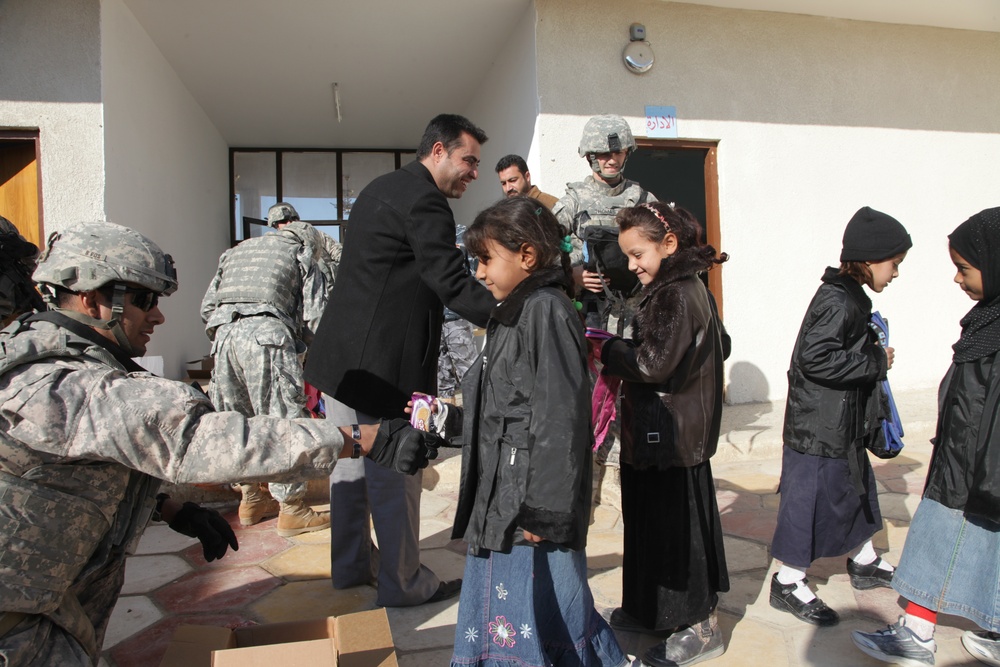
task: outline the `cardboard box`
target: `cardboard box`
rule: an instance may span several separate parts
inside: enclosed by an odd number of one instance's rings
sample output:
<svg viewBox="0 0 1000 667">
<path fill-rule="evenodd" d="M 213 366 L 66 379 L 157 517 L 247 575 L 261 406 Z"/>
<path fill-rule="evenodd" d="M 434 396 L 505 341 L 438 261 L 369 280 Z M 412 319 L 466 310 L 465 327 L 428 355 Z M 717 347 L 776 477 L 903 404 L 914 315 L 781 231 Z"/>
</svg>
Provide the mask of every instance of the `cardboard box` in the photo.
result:
<svg viewBox="0 0 1000 667">
<path fill-rule="evenodd" d="M 323 619 L 243 627 L 234 630 L 208 626 L 180 626 L 175 633 L 159 667 L 273 667 L 277 665 L 306 665 L 318 667 L 398 667 L 394 646 L 385 610 L 379 609 Z"/>
<path fill-rule="evenodd" d="M 197 367 L 188 368 L 188 376 L 192 379 L 207 379 L 211 378 L 212 371 L 214 367 L 214 359 L 211 355 L 207 355 L 201 359 L 186 362 L 189 364 L 198 364 Z"/>
</svg>

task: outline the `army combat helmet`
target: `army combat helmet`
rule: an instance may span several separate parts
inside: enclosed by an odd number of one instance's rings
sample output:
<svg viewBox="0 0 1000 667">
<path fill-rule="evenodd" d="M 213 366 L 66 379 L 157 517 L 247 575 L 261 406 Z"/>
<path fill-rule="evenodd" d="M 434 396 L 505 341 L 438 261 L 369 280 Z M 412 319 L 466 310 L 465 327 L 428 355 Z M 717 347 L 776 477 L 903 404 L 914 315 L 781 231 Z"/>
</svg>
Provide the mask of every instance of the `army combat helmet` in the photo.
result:
<svg viewBox="0 0 1000 667">
<path fill-rule="evenodd" d="M 599 163 L 596 159 L 596 154 L 625 151 L 627 155 L 636 149 L 635 139 L 628 124 L 622 116 L 610 114 L 594 116 L 587 121 L 582 134 L 578 151 L 580 156 L 587 158 L 594 172 L 600 173 Z"/>
<path fill-rule="evenodd" d="M 50 234 L 32 277 L 39 286 L 50 308 L 87 325 L 100 329 L 110 330 L 122 349 L 134 356 L 138 353 L 128 341 L 120 323 L 127 291 L 137 286 L 151 292 L 156 296 L 167 296 L 176 291 L 178 284 L 173 259 L 148 238 L 132 229 L 109 222 L 80 223 L 67 230 Z M 73 311 L 57 308 L 55 287 L 72 292 L 86 292 L 104 287 L 113 287 L 111 320 L 101 320 Z M 132 302 L 147 311 L 156 305 L 154 299 L 145 304 Z"/>
<path fill-rule="evenodd" d="M 267 221 L 268 226 L 276 228 L 280 224 L 286 222 L 291 222 L 300 220 L 298 213 L 292 205 L 286 202 L 279 202 L 268 208 Z"/>
</svg>

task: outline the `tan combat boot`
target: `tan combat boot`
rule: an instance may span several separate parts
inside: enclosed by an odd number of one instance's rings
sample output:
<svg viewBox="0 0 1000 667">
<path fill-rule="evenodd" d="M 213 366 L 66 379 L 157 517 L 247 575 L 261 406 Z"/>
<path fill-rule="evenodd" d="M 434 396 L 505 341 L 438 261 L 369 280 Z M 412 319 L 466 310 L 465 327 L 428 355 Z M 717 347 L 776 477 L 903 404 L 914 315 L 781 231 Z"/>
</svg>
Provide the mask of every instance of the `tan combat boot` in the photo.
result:
<svg viewBox="0 0 1000 667">
<path fill-rule="evenodd" d="M 315 512 L 301 499 L 286 503 L 281 503 L 276 532 L 280 537 L 290 537 L 303 533 L 327 529 L 330 525 L 330 512 Z"/>
<path fill-rule="evenodd" d="M 268 490 L 257 483 L 251 484 L 240 484 L 239 488 L 242 494 L 242 498 L 238 512 L 241 526 L 250 526 L 279 514 L 279 503 L 270 494 Z"/>
</svg>

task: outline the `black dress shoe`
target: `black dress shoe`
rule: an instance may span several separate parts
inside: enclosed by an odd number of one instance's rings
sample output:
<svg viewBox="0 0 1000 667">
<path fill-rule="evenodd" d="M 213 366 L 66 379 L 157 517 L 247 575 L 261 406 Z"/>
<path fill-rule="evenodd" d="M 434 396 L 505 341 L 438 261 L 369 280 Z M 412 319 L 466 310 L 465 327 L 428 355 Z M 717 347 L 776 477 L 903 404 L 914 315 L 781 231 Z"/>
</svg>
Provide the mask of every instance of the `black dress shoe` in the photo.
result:
<svg viewBox="0 0 1000 667">
<path fill-rule="evenodd" d="M 866 590 L 878 587 L 882 587 L 891 588 L 891 582 L 894 574 L 894 570 L 887 570 L 877 567 L 882 560 L 880 556 L 870 564 L 864 565 L 859 564 L 849 558 L 847 560 L 847 571 L 850 576 L 850 580 L 852 587 L 858 590 Z"/>
<path fill-rule="evenodd" d="M 435 603 L 455 597 L 460 593 L 462 584 L 462 578 L 446 581 L 441 581 L 437 590 L 425 603 Z"/>
<path fill-rule="evenodd" d="M 779 583 L 776 572 L 772 577 L 770 592 L 770 604 L 773 608 L 787 612 L 808 623 L 823 627 L 836 625 L 839 621 L 839 615 L 817 597 L 808 603 L 804 603 L 795 596 L 794 592 L 800 583 L 804 585 L 808 585 L 808 579 L 786 585 Z"/>
</svg>

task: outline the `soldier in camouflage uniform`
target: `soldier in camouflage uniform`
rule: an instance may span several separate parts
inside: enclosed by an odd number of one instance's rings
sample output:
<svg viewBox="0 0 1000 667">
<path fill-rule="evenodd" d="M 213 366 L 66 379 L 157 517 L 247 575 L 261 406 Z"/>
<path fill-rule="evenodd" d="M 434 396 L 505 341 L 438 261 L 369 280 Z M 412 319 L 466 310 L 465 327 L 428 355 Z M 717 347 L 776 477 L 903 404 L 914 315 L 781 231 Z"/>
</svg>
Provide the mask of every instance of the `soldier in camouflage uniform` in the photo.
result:
<svg viewBox="0 0 1000 667">
<path fill-rule="evenodd" d="M 211 353 L 215 361 L 209 395 L 218 410 L 237 410 L 246 416 L 305 417 L 306 398 L 301 358 L 326 305 L 333 270 L 322 258 L 326 252 L 317 229 L 300 220 L 293 206 L 280 201 L 268 210 L 268 225 L 278 231 L 246 240 L 221 255 L 217 271 L 203 298 L 201 312 L 209 339 L 213 341 Z M 305 503 L 306 483 L 290 484 L 272 484 L 269 491 L 255 483 L 241 484 L 242 500 L 239 511 L 241 525 L 252 525 L 263 519 L 278 514 L 277 534 L 286 537 L 330 527 L 329 512 L 317 513 Z"/>
<path fill-rule="evenodd" d="M 437 379 L 437 396 L 450 402 L 454 402 L 454 398 L 463 378 L 478 356 L 478 350 L 475 343 L 473 325 L 445 306 L 439 353 Z M 473 260 L 468 256 L 462 238 L 467 226 L 458 224 L 456 228 L 456 245 L 466 256 L 467 263 L 471 268 Z"/>
<path fill-rule="evenodd" d="M 583 181 L 567 184 L 567 192 L 551 210 L 570 235 L 572 244 L 571 261 L 587 326 L 604 329 L 626 336 L 639 299 L 638 282 L 628 293 L 612 289 L 600 272 L 589 270 L 595 268 L 584 240 L 588 228 L 603 227 L 617 231 L 616 215 L 621 209 L 656 201 L 656 197 L 635 182 L 625 178 L 622 171 L 629 155 L 637 147 L 628 123 L 619 115 L 598 115 L 589 119 L 584 128 L 578 149 L 579 155 L 587 160 L 593 173 Z M 616 463 L 619 450 L 620 419 L 616 419 L 595 454 L 594 505 L 601 502 L 601 488 L 606 472 L 605 464 L 609 461 Z M 596 377 L 591 377 L 592 389 Z"/>
<path fill-rule="evenodd" d="M 38 250 L 36 246 L 21 236 L 16 226 L 4 217 L 0 215 L 0 330 L 20 314 L 34 310 L 44 309 L 44 304 L 31 279 L 31 273 L 34 268 Z"/>
<path fill-rule="evenodd" d="M 623 302 L 630 294 L 607 293 L 600 274 L 585 267 L 585 244 L 583 238 L 586 228 L 599 226 L 617 229 L 615 218 L 619 210 L 642 203 L 656 201 L 655 197 L 635 182 L 624 178 L 622 172 L 627 157 L 637 147 L 630 128 L 622 117 L 617 115 L 601 115 L 593 117 L 586 123 L 578 149 L 579 155 L 587 160 L 593 172 L 590 177 L 580 182 L 567 184 L 567 194 L 551 209 L 571 237 L 571 260 L 589 326 L 615 330 L 620 334 L 624 334 L 635 308 L 626 308 Z"/>
<path fill-rule="evenodd" d="M 21 316 L 0 333 L 0 596 L 0 664 L 9 667 L 91 667 L 97 664 L 105 630 L 123 582 L 125 563 L 150 517 L 164 519 L 174 530 L 201 540 L 206 561 L 220 557 L 238 544 L 226 521 L 215 512 L 157 494 L 160 479 L 176 483 L 218 483 L 242 479 L 273 481 L 328 475 L 338 458 L 365 453 L 379 464 L 411 474 L 427 463 L 429 434 L 414 431 L 402 419 L 372 427 L 336 427 L 324 420 L 247 417 L 237 412 L 216 412 L 205 394 L 185 384 L 152 376 L 131 359 L 144 354 L 154 328 L 165 321 L 157 301 L 177 289 L 173 260 L 150 240 L 128 228 L 104 222 L 83 224 L 50 236 L 35 273 L 51 310 Z"/>
</svg>

